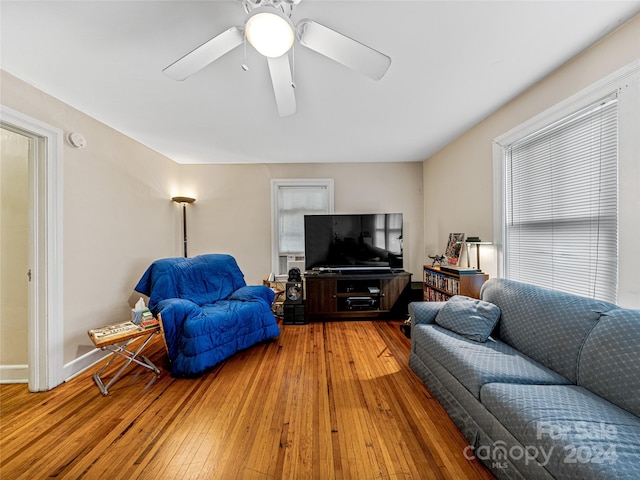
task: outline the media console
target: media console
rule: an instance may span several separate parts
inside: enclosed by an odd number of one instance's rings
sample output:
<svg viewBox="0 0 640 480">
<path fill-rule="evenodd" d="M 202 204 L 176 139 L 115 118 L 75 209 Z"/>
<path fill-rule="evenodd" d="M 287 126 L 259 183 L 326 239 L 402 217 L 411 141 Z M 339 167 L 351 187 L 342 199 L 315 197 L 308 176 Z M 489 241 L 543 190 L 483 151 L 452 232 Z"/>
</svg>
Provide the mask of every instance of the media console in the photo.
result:
<svg viewBox="0 0 640 480">
<path fill-rule="evenodd" d="M 388 318 L 404 291 L 409 288 L 412 273 L 387 271 L 383 273 L 329 273 L 309 274 L 305 275 L 306 293 L 306 309 L 307 321 L 331 319 L 369 318 Z"/>
</svg>

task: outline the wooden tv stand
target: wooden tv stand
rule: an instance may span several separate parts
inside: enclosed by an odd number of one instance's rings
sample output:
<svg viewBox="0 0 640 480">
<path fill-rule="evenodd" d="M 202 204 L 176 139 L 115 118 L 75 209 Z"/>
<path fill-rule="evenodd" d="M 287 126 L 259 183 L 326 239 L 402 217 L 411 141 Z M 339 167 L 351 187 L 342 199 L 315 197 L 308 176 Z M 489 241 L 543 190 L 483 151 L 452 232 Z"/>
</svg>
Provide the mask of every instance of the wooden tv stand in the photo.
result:
<svg viewBox="0 0 640 480">
<path fill-rule="evenodd" d="M 305 302 L 307 321 L 334 319 L 372 318 L 383 318 L 388 317 L 404 290 L 409 287 L 412 273 L 404 272 L 394 273 L 393 272 L 360 274 L 354 273 L 324 273 L 305 276 L 306 292 L 306 298 Z"/>
</svg>

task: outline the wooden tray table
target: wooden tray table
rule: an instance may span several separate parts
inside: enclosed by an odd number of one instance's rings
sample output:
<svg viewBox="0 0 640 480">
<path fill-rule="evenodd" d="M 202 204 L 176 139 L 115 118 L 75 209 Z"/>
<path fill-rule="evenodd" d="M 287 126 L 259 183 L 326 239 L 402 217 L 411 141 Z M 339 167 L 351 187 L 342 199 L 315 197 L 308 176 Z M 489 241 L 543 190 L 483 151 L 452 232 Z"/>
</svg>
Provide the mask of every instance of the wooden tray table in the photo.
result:
<svg viewBox="0 0 640 480">
<path fill-rule="evenodd" d="M 137 325 L 132 322 L 123 322 L 88 331 L 89 336 L 96 347 L 111 352 L 113 357 L 97 372 L 92 377 L 103 395 L 107 396 L 110 388 L 132 362 L 151 370 L 158 376 L 162 372 L 145 356 L 140 353 L 155 335 L 162 331 L 160 325 L 144 328 Z M 106 385 L 101 376 L 117 357 L 126 359 L 125 363 L 116 373 Z M 128 348 L 135 340 L 147 336 L 135 351 Z"/>
</svg>

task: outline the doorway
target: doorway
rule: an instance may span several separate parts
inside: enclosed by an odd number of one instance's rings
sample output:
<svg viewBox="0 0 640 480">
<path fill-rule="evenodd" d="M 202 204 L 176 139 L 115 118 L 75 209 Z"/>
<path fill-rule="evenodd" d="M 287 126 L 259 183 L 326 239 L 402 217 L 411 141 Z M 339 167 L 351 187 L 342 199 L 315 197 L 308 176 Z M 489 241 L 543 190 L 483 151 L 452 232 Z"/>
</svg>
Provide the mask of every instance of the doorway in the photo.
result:
<svg viewBox="0 0 640 480">
<path fill-rule="evenodd" d="M 11 362 L 23 361 L 26 351 L 26 363 L 13 365 L 23 365 L 30 391 L 42 391 L 50 389 L 63 382 L 63 328 L 62 303 L 63 299 L 62 256 L 62 131 L 42 122 L 0 105 L 0 126 L 3 142 L 27 145 L 26 167 L 22 167 L 22 184 L 7 187 L 7 205 L 3 196 L 2 217 L 17 225 L 16 230 L 22 231 L 14 238 L 6 237 L 8 242 L 19 242 L 21 246 L 10 243 L 4 246 L 5 234 L 0 235 L 0 252 L 2 256 L 2 274 L 0 286 L 2 290 L 1 325 L 3 338 L 7 327 L 9 342 L 14 342 L 10 335 L 16 335 L 16 352 L 11 347 Z M 3 147 L 1 176 L 9 173 Z M 19 296 L 13 301 L 5 302 L 5 294 Z M 26 310 L 26 326 L 20 324 L 22 315 Z M 17 338 L 26 331 L 26 342 Z M 22 288 L 10 289 L 12 283 Z M 10 313 L 16 324 L 7 319 Z M 23 218 L 20 220 L 12 219 L 12 215 Z M 5 263 L 9 264 L 5 276 Z M 4 349 L 4 339 L 0 348 Z M 4 189 L 4 180 L 0 179 Z M 14 253 L 17 259 L 13 262 Z"/>
<path fill-rule="evenodd" d="M 27 334 L 28 316 L 28 276 L 29 262 L 28 258 L 30 238 L 29 226 L 29 166 L 33 161 L 33 139 L 6 128 L 0 128 L 0 135 L 0 359 L 3 381 L 14 383 L 28 383 L 28 338 Z"/>
</svg>

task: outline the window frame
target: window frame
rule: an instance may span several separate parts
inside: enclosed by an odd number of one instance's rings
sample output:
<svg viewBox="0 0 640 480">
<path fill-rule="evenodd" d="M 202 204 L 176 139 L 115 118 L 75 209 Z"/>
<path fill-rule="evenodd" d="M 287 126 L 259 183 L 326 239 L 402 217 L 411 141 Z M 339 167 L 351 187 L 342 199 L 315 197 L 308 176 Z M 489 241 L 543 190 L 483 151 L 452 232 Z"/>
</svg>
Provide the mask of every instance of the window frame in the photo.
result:
<svg viewBox="0 0 640 480">
<path fill-rule="evenodd" d="M 334 180 L 330 178 L 322 178 L 318 179 L 272 179 L 271 184 L 271 272 L 279 276 L 279 256 L 280 258 L 279 245 L 280 241 L 279 234 L 279 218 L 278 191 L 280 187 L 306 187 L 325 188 L 328 196 L 328 214 L 334 214 Z"/>
<path fill-rule="evenodd" d="M 636 248 L 629 241 L 633 235 L 625 235 L 633 226 L 635 213 L 630 204 L 638 194 L 634 192 L 640 184 L 637 169 L 634 165 L 634 158 L 640 147 L 637 131 L 640 126 L 640 114 L 637 107 L 640 97 L 640 60 L 637 60 L 505 133 L 495 138 L 493 142 L 493 164 L 494 244 L 496 251 L 497 277 L 505 278 L 506 204 L 506 170 L 507 150 L 514 142 L 558 121 L 606 96 L 618 93 L 618 158 L 619 178 L 630 176 L 629 185 L 619 181 L 618 192 L 618 250 L 622 256 Z M 634 258 L 629 262 L 618 262 L 618 277 L 617 281 L 618 301 L 629 297 L 637 304 L 633 291 L 634 270 L 640 266 L 640 258 Z"/>
</svg>

